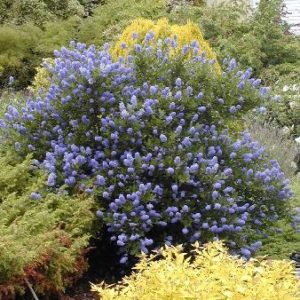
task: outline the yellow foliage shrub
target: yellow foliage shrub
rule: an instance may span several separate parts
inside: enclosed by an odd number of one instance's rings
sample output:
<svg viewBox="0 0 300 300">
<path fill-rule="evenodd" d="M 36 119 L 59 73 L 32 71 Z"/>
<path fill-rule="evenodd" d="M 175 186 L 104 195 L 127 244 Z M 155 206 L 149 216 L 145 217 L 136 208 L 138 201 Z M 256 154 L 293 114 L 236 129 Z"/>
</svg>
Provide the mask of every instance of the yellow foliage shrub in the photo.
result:
<svg viewBox="0 0 300 300">
<path fill-rule="evenodd" d="M 189 22 L 185 25 L 171 25 L 165 17 L 156 22 L 148 19 L 138 18 L 125 28 L 119 39 L 112 50 L 112 54 L 113 58 L 117 58 L 120 56 L 126 57 L 129 51 L 133 50 L 134 45 L 138 43 L 143 44 L 145 36 L 149 31 L 153 32 L 154 36 L 152 43 L 156 43 L 158 39 L 164 39 L 168 37 L 172 37 L 177 36 L 177 44 L 178 46 L 175 51 L 175 55 L 179 53 L 184 45 L 190 45 L 193 40 L 197 41 L 199 43 L 200 51 L 205 52 L 208 59 L 216 61 L 214 66 L 217 73 L 220 74 L 221 70 L 220 66 L 217 62 L 217 58 L 214 52 L 207 41 L 203 37 L 202 32 L 197 24 Z M 137 39 L 132 38 L 132 33 L 137 33 Z M 122 43 L 126 44 L 126 49 L 122 48 Z"/>
<path fill-rule="evenodd" d="M 49 76 L 50 76 L 49 72 L 42 64 L 40 67 L 36 68 L 36 74 L 32 83 L 32 86 L 29 87 L 29 89 L 35 92 L 37 92 L 42 88 L 46 91 L 50 86 Z M 51 65 L 54 64 L 54 59 L 52 58 L 47 58 L 42 61 L 45 63 L 47 63 Z"/>
<path fill-rule="evenodd" d="M 300 299 L 300 282 L 295 276 L 292 263 L 285 261 L 251 260 L 246 262 L 242 259 L 228 255 L 227 250 L 221 242 L 208 243 L 204 249 L 194 244 L 193 259 L 182 253 L 182 247 L 165 247 L 157 254 L 148 257 L 144 255 L 136 267 L 137 272 L 124 279 L 122 283 L 116 286 L 100 285 L 92 285 L 92 290 L 98 292 L 102 300 L 168 300 L 195 299 L 208 300 L 217 299 L 250 300 L 258 299 L 263 300 L 292 300 Z M 162 259 L 157 259 L 158 255 L 162 255 Z"/>
</svg>

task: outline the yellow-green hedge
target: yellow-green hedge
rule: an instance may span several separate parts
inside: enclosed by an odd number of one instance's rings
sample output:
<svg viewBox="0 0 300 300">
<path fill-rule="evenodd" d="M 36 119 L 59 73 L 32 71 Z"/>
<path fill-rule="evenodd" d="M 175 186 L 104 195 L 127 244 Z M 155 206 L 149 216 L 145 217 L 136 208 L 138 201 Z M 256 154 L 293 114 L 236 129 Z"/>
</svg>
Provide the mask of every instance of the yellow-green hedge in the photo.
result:
<svg viewBox="0 0 300 300">
<path fill-rule="evenodd" d="M 126 278 L 119 285 L 111 286 L 104 284 L 92 286 L 92 290 L 98 292 L 101 300 L 164 300 L 199 299 L 204 300 L 221 299 L 244 300 L 284 300 L 300 299 L 299 282 L 294 273 L 294 267 L 290 262 L 282 261 L 257 260 L 253 259 L 247 262 L 242 259 L 230 256 L 221 242 L 215 242 L 206 245 L 204 249 L 195 244 L 194 251 L 194 259 L 188 258 L 179 246 L 161 249 L 162 259 L 157 259 L 157 255 L 152 255 L 148 257 L 144 255 L 136 267 L 137 272 Z"/>
</svg>

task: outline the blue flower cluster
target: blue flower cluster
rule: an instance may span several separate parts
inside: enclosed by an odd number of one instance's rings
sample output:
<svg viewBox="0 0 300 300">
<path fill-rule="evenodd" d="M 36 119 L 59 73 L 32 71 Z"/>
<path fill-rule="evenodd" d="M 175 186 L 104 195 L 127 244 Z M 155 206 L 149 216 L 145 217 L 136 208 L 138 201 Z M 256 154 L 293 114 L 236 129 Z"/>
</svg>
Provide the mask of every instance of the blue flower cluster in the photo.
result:
<svg viewBox="0 0 300 300">
<path fill-rule="evenodd" d="M 263 154 L 263 149 L 244 132 L 239 140 L 232 140 L 226 129 L 226 120 L 235 118 L 255 106 L 266 93 L 266 89 L 260 87 L 260 80 L 251 78 L 251 68 L 245 72 L 237 71 L 236 60 L 224 60 L 224 73 L 220 76 L 214 73 L 213 62 L 207 60 L 196 42 L 185 46 L 185 49 L 192 48 L 194 55 L 190 60 L 170 56 L 171 48 L 176 46 L 176 38 L 158 42 L 157 50 L 147 45 L 136 45 L 130 56 L 112 61 L 107 44 L 99 51 L 93 46 L 87 47 L 80 43 L 71 43 L 70 49 L 64 48 L 55 52 L 56 59 L 54 66 L 47 66 L 52 75 L 50 89 L 34 99 L 28 99 L 27 105 L 20 111 L 10 106 L 0 126 L 8 133 L 19 133 L 14 141 L 16 150 L 22 153 L 32 152 L 34 156 L 49 173 L 47 185 L 52 188 L 64 185 L 73 193 L 79 190 L 93 194 L 99 203 L 98 218 L 104 222 L 112 240 L 118 245 L 122 255 L 121 262 L 125 263 L 129 255 L 147 251 L 165 244 L 225 239 L 232 248 L 248 257 L 261 246 L 260 241 L 251 241 L 250 232 L 262 233 L 285 209 L 287 200 L 292 194 L 276 160 L 266 163 Z M 37 190 L 31 197 L 37 200 L 41 197 Z"/>
</svg>

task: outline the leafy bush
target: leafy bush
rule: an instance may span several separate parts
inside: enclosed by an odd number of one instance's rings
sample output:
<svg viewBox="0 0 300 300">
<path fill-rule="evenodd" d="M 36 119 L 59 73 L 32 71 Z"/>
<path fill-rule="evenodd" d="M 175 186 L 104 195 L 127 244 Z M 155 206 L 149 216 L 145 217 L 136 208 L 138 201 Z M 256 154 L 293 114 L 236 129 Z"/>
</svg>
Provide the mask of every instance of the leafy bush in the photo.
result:
<svg viewBox="0 0 300 300">
<path fill-rule="evenodd" d="M 2 70 L 0 74 L 0 87 L 2 88 L 8 85 L 10 75 L 17 78 L 16 86 L 27 86 L 29 83 L 34 73 L 34 68 L 38 61 L 38 57 L 34 53 L 34 48 L 38 41 L 42 33 L 40 29 L 31 25 L 25 25 L 21 27 L 10 25 L 3 26 L 0 26 L 0 65 L 2 66 Z"/>
<path fill-rule="evenodd" d="M 0 26 L 0 66 L 3 68 L 0 71 L 0 88 L 7 87 L 9 82 L 9 77 L 13 76 L 16 79 L 14 85 L 16 89 L 26 88 L 31 82 L 36 72 L 36 68 L 41 64 L 43 58 L 52 56 L 54 50 L 63 46 L 64 45 L 69 43 L 71 39 L 75 37 L 79 25 L 82 20 L 78 17 L 74 16 L 66 20 L 55 21 L 46 23 L 43 30 L 36 26 L 27 24 L 21 26 L 9 25 L 4 25 Z"/>
<path fill-rule="evenodd" d="M 296 232 L 294 228 L 288 223 L 284 222 L 280 222 L 274 225 L 280 226 L 280 229 L 278 229 L 263 239 L 262 240 L 263 245 L 260 250 L 255 255 L 262 256 L 267 256 L 273 259 L 289 259 L 292 252 L 300 250 L 300 236 L 299 232 Z"/>
<path fill-rule="evenodd" d="M 55 21 L 46 23 L 44 27 L 43 35 L 41 36 L 37 45 L 35 45 L 35 51 L 39 54 L 40 58 L 53 57 L 53 51 L 65 45 L 69 44 L 70 40 L 76 38 L 76 34 L 82 21 L 79 17 L 74 16 L 69 18 L 66 20 Z M 41 58 L 40 61 L 41 63 Z"/>
<path fill-rule="evenodd" d="M 92 285 L 92 290 L 98 292 L 101 299 L 106 300 L 146 299 L 144 300 L 185 299 L 282 299 L 296 300 L 299 296 L 299 281 L 294 274 L 294 269 L 291 263 L 284 261 L 251 260 L 245 263 L 242 259 L 238 259 L 227 254 L 227 249 L 219 242 L 215 242 L 207 245 L 202 249 L 196 244 L 193 251 L 193 258 L 183 253 L 181 247 L 167 247 L 160 250 L 157 255 L 144 256 L 134 269 L 138 270 L 130 276 L 126 278 L 117 286 L 110 286 L 106 285 L 98 286 Z"/>
<path fill-rule="evenodd" d="M 12 23 L 18 25 L 30 22 L 37 25 L 41 25 L 48 21 L 52 21 L 57 18 L 64 19 L 75 15 L 82 16 L 84 15 L 84 2 L 90 2 L 92 1 L 68 0 L 63 1 L 57 0 L 8 0 L 2 0 L 0 7 L 0 24 L 7 23 Z"/>
<path fill-rule="evenodd" d="M 51 84 L 50 79 L 50 74 L 47 68 L 45 66 L 44 68 L 44 63 L 48 65 L 53 65 L 54 63 L 54 59 L 52 58 L 46 58 L 48 59 L 44 59 L 43 62 L 40 67 L 36 68 L 36 74 L 33 80 L 32 84 L 28 89 L 33 92 L 36 93 L 42 93 L 42 88 L 43 90 L 43 91 L 48 90 Z"/>
<path fill-rule="evenodd" d="M 147 0 L 107 0 L 103 5 L 99 6 L 93 11 L 93 15 L 85 20 L 80 27 L 77 37 L 77 40 L 88 44 L 94 44 L 97 46 L 101 46 L 106 42 L 114 40 L 124 29 L 128 25 L 136 18 L 141 17 L 155 20 L 166 15 L 167 11 L 166 0 L 160 0 L 155 1 Z"/>
<path fill-rule="evenodd" d="M 10 76 L 16 77 L 15 88 L 22 89 L 30 85 L 36 73 L 36 69 L 42 62 L 43 58 L 53 57 L 53 51 L 69 43 L 69 41 L 74 39 L 85 42 L 89 44 L 93 43 L 97 46 L 102 46 L 105 41 L 111 41 L 134 19 L 140 16 L 157 18 L 166 14 L 166 5 L 164 0 L 155 1 L 145 0 L 120 0 L 116 1 L 109 0 L 103 5 L 97 6 L 90 17 L 84 19 L 77 16 L 72 15 L 65 19 L 42 18 L 43 25 L 42 29 L 38 26 L 25 24 L 18 26 L 5 24 L 0 27 L 0 88 L 6 87 Z M 89 7 L 94 7 L 95 4 L 88 0 L 80 1 Z M 67 1 L 58 1 L 63 5 Z M 96 1 L 95 3 L 101 3 L 101 1 Z M 7 8 L 6 4 L 4 10 L 6 11 Z"/>
<path fill-rule="evenodd" d="M 287 199 L 291 194 L 277 161 L 266 162 L 261 148 L 245 134 L 235 142 L 226 133 L 224 119 L 235 120 L 258 104 L 267 89 L 263 87 L 259 88 L 260 81 L 251 77 L 251 69 L 245 72 L 237 71 L 235 60 L 226 63 L 222 76 L 215 74 L 212 63 L 199 53 L 198 42 L 192 42 L 179 58 L 168 54 L 177 46 L 175 40 L 168 38 L 161 45 L 157 45 L 159 51 L 152 51 L 146 42 L 144 46 L 137 44 L 127 60 L 111 61 L 107 45 L 99 52 L 92 45 L 88 49 L 82 43 L 72 43 L 70 50 L 64 48 L 56 52 L 55 66 L 49 66 L 52 85 L 44 96 L 29 100 L 21 112 L 10 105 L 1 124 L 10 141 L 14 135 L 13 143 L 20 154 L 32 153 L 49 172 L 48 187 L 67 185 L 72 193 L 78 189 L 94 194 L 99 202 L 98 217 L 104 221 L 111 236 L 123 253 L 122 262 L 126 262 L 128 254 L 134 255 L 165 243 L 184 243 L 197 240 L 206 241 L 218 238 L 226 239 L 230 246 L 247 257 L 260 246 L 259 242 L 252 241 L 252 231 L 262 231 L 285 213 Z M 183 59 L 190 51 L 194 54 L 190 60 Z M 149 32 L 145 38 L 151 40 L 153 35 Z"/>
<path fill-rule="evenodd" d="M 283 13 L 282 8 L 283 0 L 270 1 L 266 0 L 261 0 L 258 9 L 254 12 L 251 11 L 244 1 L 231 1 L 213 8 L 206 8 L 206 7 L 190 9 L 191 20 L 198 21 L 203 29 L 204 36 L 210 43 L 217 53 L 219 58 L 222 59 L 228 55 L 232 57 L 238 57 L 239 61 L 245 68 L 249 66 L 253 68 L 255 76 L 259 76 L 268 84 L 274 84 L 282 75 L 295 74 L 299 74 L 299 68 L 300 38 L 288 33 L 288 27 L 282 20 Z"/>
<path fill-rule="evenodd" d="M 269 101 L 265 102 L 266 112 L 261 118 L 272 124 L 274 124 L 285 130 L 292 138 L 296 138 L 300 136 L 300 84 L 299 80 L 295 81 L 289 80 L 282 80 L 277 82 L 277 86 L 274 90 L 274 94 L 273 101 Z"/>
<path fill-rule="evenodd" d="M 2 153 L 0 160 L 1 167 L 0 174 L 0 213 L 1 217 L 0 224 L 1 235 L 0 250 L 0 299 L 11 299 L 16 294 L 24 292 L 27 279 L 38 293 L 60 292 L 80 277 L 87 266 L 84 256 L 84 252 L 88 242 L 94 217 L 92 211 L 93 203 L 91 198 L 81 195 L 71 197 L 61 191 L 57 193 L 49 192 L 45 184 L 46 176 L 35 168 L 29 155 L 24 161 L 11 153 Z"/>
</svg>

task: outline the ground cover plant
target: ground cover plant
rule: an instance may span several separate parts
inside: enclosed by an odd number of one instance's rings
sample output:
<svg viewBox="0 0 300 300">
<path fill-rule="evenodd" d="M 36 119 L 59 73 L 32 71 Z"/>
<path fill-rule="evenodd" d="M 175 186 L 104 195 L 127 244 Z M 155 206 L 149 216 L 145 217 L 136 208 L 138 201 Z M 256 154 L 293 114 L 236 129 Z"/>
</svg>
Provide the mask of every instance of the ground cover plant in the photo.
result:
<svg viewBox="0 0 300 300">
<path fill-rule="evenodd" d="M 215 242 L 206 245 L 203 249 L 196 245 L 191 253 L 187 254 L 183 252 L 181 247 L 166 247 L 149 256 L 142 256 L 141 260 L 137 265 L 133 274 L 125 278 L 119 285 L 111 286 L 104 285 L 92 286 L 92 290 L 99 292 L 99 299 L 108 300 L 143 299 L 147 300 L 172 299 L 250 299 L 284 299 L 295 300 L 299 298 L 299 280 L 295 278 L 292 263 L 285 261 L 251 260 L 247 262 L 229 255 L 226 248 L 219 242 Z"/>
<path fill-rule="evenodd" d="M 169 54 L 176 46 L 176 37 L 158 41 L 155 47 L 150 44 L 155 34 L 148 32 L 143 45 L 137 44 L 127 58 L 112 62 L 107 44 L 99 51 L 93 46 L 87 47 L 80 43 L 72 43 L 70 49 L 63 48 L 55 53 L 56 58 L 54 66 L 49 66 L 52 84 L 46 94 L 29 100 L 20 112 L 13 106 L 9 107 L 2 122 L 3 133 L 22 156 L 30 152 L 48 172 L 48 186 L 54 188 L 65 185 L 71 194 L 79 190 L 95 195 L 98 203 L 98 217 L 105 225 L 113 242 L 119 246 L 122 264 L 130 257 L 168 243 L 205 242 L 214 239 L 225 239 L 233 250 L 247 258 L 261 246 L 261 242 L 253 239 L 253 232 L 261 233 L 280 216 L 286 215 L 287 199 L 292 195 L 278 162 L 264 160 L 263 149 L 245 133 L 237 140 L 231 138 L 224 120 L 236 119 L 260 103 L 262 97 L 266 97 L 267 89 L 260 86 L 260 79 L 251 78 L 251 70 L 238 71 L 235 60 L 224 61 L 222 76 L 214 72 L 214 61 L 207 59 L 196 41 L 183 47 L 177 56 Z M 190 54 L 191 59 L 182 59 Z"/>
<path fill-rule="evenodd" d="M 45 176 L 40 171 L 36 171 L 30 156 L 23 160 L 12 154 L 2 152 L 0 159 L 1 168 L 0 173 L 0 213 L 1 217 L 0 224 L 1 237 L 0 248 L 0 299 L 15 299 L 16 294 L 23 294 L 27 287 L 26 279 L 39 294 L 50 294 L 54 292 L 63 292 L 65 288 L 73 284 L 83 273 L 87 268 L 85 253 L 91 233 L 94 216 L 92 212 L 93 202 L 91 198 L 82 196 L 69 196 L 62 191 L 54 193 L 48 191 L 45 182 Z"/>
</svg>

